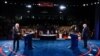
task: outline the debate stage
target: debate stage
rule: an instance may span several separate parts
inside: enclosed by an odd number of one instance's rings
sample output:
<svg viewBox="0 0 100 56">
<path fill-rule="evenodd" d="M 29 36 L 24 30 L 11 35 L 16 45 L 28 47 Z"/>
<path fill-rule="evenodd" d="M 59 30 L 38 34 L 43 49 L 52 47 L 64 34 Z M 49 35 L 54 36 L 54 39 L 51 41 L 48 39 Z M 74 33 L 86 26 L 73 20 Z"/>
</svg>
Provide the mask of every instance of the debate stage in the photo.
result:
<svg viewBox="0 0 100 56">
<path fill-rule="evenodd" d="M 100 54 L 100 41 L 96 40 L 89 40 L 88 43 L 88 48 L 87 49 L 83 48 L 83 42 L 84 41 L 80 40 L 79 41 L 78 47 L 80 48 L 74 50 L 70 49 L 71 42 L 69 41 L 71 40 L 33 40 L 32 43 L 34 48 L 31 50 L 25 50 L 24 47 L 24 41 L 22 40 L 20 40 L 20 48 L 17 52 L 13 51 L 13 47 L 12 44 L 13 46 L 13 41 L 11 40 L 0 40 L 0 56 L 97 56 L 95 55 L 99 56 Z"/>
</svg>

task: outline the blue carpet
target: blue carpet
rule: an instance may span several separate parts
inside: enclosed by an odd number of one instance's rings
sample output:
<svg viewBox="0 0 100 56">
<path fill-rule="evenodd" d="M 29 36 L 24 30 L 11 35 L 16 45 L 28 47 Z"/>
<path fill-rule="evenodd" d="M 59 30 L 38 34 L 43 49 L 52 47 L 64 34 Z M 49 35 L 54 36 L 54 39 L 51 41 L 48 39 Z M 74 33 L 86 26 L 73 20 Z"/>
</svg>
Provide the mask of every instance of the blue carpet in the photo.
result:
<svg viewBox="0 0 100 56">
<path fill-rule="evenodd" d="M 33 40 L 32 44 L 33 44 L 34 49 L 30 50 L 25 50 L 24 47 L 24 41 L 22 40 L 20 40 L 20 49 L 16 52 L 12 50 L 13 48 L 13 41 L 11 40 L 6 40 L 4 41 L 0 41 L 0 56 L 5 56 L 3 55 L 10 56 L 81 56 L 79 55 L 88 56 L 93 56 L 97 55 L 97 54 L 99 51 L 98 47 L 99 49 L 100 46 L 100 41 L 93 40 L 89 40 L 88 43 L 89 48 L 85 49 L 84 47 L 83 49 L 83 41 L 79 41 L 78 48 L 73 50 L 71 49 L 70 48 L 70 44 L 71 46 L 70 40 Z"/>
</svg>

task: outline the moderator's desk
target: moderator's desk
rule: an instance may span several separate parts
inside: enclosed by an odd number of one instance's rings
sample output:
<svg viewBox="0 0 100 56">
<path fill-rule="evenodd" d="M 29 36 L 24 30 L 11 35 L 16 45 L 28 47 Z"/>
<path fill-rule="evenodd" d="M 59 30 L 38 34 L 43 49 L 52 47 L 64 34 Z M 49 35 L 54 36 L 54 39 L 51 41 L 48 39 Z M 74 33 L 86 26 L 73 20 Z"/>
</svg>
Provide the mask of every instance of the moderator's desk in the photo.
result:
<svg viewBox="0 0 100 56">
<path fill-rule="evenodd" d="M 56 36 L 58 35 L 55 34 L 41 34 L 40 37 L 41 40 L 56 40 Z"/>
</svg>

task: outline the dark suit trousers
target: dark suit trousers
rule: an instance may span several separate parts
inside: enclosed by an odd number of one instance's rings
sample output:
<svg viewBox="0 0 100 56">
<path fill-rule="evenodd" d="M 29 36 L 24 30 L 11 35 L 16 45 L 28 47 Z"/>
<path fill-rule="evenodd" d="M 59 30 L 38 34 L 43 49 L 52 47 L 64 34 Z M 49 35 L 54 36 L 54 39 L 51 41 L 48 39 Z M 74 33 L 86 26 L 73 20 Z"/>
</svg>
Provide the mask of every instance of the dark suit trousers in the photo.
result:
<svg viewBox="0 0 100 56">
<path fill-rule="evenodd" d="M 15 37 L 13 43 L 13 49 L 15 49 L 15 47 L 18 51 L 19 47 L 19 36 L 15 35 Z"/>
<path fill-rule="evenodd" d="M 84 44 L 84 48 L 87 48 L 87 38 L 85 37 L 83 37 Z"/>
</svg>

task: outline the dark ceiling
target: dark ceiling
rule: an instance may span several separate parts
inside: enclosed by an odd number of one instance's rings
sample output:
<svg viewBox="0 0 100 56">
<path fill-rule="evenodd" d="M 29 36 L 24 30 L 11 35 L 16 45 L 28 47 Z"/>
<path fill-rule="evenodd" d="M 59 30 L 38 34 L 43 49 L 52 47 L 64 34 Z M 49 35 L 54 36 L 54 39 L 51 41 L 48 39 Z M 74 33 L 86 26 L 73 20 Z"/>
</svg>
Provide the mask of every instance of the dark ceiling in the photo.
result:
<svg viewBox="0 0 100 56">
<path fill-rule="evenodd" d="M 27 9 L 25 6 L 28 4 L 37 4 L 42 1 L 43 2 L 50 2 L 54 4 L 57 4 L 59 6 L 49 7 L 51 8 L 43 7 L 33 6 L 31 7 L 33 8 L 28 10 L 31 10 L 31 14 L 39 14 L 43 12 L 44 12 L 52 14 L 58 14 L 60 12 L 59 7 L 61 5 L 65 5 L 67 7 L 65 11 L 63 12 L 69 15 L 72 11 L 73 13 L 72 14 L 76 13 L 80 13 L 84 11 L 94 11 L 92 10 L 96 8 L 93 6 L 83 7 L 81 6 L 85 3 L 86 4 L 97 2 L 97 0 L 5 0 L 8 1 L 8 4 L 6 4 L 5 5 L 4 0 L 0 0 L 0 6 L 1 10 L 0 10 L 2 13 L 0 13 L 0 15 L 4 15 L 2 14 L 6 15 L 4 13 L 9 14 L 7 15 L 14 14 L 12 15 L 17 14 L 21 14 L 21 15 L 25 14 L 28 9 Z M 74 7 L 75 4 L 76 7 Z M 16 2 L 16 6 L 15 4 Z"/>
<path fill-rule="evenodd" d="M 0 0 L 0 16 L 14 17 L 13 18 L 16 16 L 24 16 L 22 17 L 27 18 L 27 16 L 35 16 L 36 19 L 32 20 L 34 19 L 31 20 L 27 19 L 22 20 L 23 22 L 21 23 L 25 24 L 23 23 L 24 21 L 26 23 L 27 20 L 27 23 L 31 24 L 39 24 L 37 23 L 44 24 L 48 23 L 53 24 L 63 24 L 68 25 L 66 24 L 71 24 L 71 22 L 76 20 L 76 21 L 78 24 L 83 21 L 83 23 L 86 19 L 87 22 L 91 22 L 90 24 L 92 25 L 91 23 L 94 22 L 95 14 L 95 9 L 97 5 L 93 2 L 98 2 L 98 0 L 22 0 L 24 1 L 20 0 L 5 0 L 9 2 L 7 4 L 3 3 L 5 2 L 4 0 Z M 53 4 L 56 4 L 56 6 L 50 7 L 40 7 L 37 5 L 35 5 L 39 3 L 40 2 L 49 2 Z M 62 11 L 59 9 L 60 4 L 61 5 L 65 5 L 66 7 L 66 9 Z M 27 5 L 30 4 L 32 5 L 32 8 L 28 9 L 30 8 L 26 8 L 26 4 Z M 88 4 L 88 6 L 83 6 L 83 4 Z M 27 13 L 27 11 L 30 11 L 30 13 Z M 48 20 L 44 20 L 43 18 L 47 19 Z M 64 19 L 59 18 L 61 17 Z M 92 6 L 91 4 L 92 2 Z M 42 19 L 40 19 L 41 17 Z M 60 13 L 61 12 L 63 13 Z"/>
<path fill-rule="evenodd" d="M 53 16 L 58 17 L 56 16 L 62 15 L 66 17 L 70 17 L 73 16 L 71 17 L 82 18 L 94 18 L 95 14 L 95 9 L 96 5 L 92 5 L 86 6 L 84 8 L 83 4 L 89 4 L 99 1 L 97 0 L 6 0 L 8 3 L 6 4 L 5 5 L 4 0 L 0 0 L 0 9 L 1 7 L 0 11 L 0 15 L 3 16 L 30 16 L 28 15 L 33 16 L 33 15 L 38 16 L 45 16 L 43 15 L 48 16 L 48 15 L 51 16 L 49 15 Z M 49 7 L 40 7 L 34 4 L 38 4 L 40 2 L 49 2 L 53 4 L 57 4 L 57 6 Z M 66 7 L 66 9 L 62 11 L 59 9 L 60 4 L 61 5 L 65 5 Z M 26 4 L 27 5 L 30 4 L 32 5 L 32 8 L 30 9 L 26 8 Z M 27 11 L 30 11 L 30 13 L 27 13 Z M 61 12 L 63 13 L 60 13 Z"/>
</svg>

